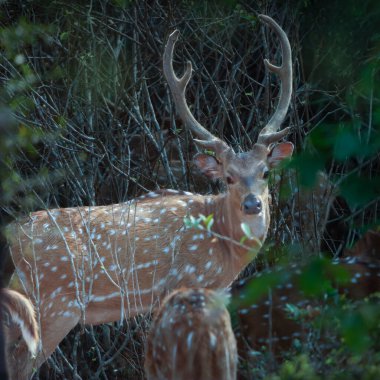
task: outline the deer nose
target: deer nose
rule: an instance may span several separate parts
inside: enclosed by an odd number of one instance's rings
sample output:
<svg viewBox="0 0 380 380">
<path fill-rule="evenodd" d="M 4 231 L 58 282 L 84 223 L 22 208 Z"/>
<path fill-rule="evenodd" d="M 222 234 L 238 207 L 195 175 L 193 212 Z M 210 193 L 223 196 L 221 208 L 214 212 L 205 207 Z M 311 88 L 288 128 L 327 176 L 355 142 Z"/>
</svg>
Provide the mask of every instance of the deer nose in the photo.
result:
<svg viewBox="0 0 380 380">
<path fill-rule="evenodd" d="M 256 198 L 253 194 L 248 194 L 245 198 L 242 204 L 242 208 L 245 214 L 251 215 L 258 214 L 262 211 L 262 204 L 260 200 Z"/>
</svg>

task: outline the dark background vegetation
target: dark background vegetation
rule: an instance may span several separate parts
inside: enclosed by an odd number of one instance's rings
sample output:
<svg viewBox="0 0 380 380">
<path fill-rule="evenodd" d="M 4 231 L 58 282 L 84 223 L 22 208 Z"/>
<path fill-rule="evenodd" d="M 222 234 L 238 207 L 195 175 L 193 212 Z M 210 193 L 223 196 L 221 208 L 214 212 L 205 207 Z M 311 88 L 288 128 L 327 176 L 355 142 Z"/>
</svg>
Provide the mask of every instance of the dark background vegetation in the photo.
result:
<svg viewBox="0 0 380 380">
<path fill-rule="evenodd" d="M 186 96 L 194 114 L 212 133 L 222 137 L 237 150 L 248 150 L 275 108 L 279 81 L 264 70 L 263 57 L 279 62 L 281 57 L 277 39 L 256 19 L 260 12 L 271 16 L 287 31 L 293 51 L 294 73 L 294 92 L 286 124 L 293 127 L 288 139 L 296 144 L 295 157 L 285 170 L 272 175 L 273 211 L 271 231 L 262 256 L 296 259 L 324 255 L 338 258 L 369 230 L 379 230 L 380 164 L 379 160 L 380 86 L 379 80 L 380 38 L 380 7 L 377 0 L 261 1 L 212 0 L 208 1 L 131 1 L 125 0 L 81 1 L 0 1 L 0 77 L 0 168 L 1 186 L 0 199 L 2 223 L 35 210 L 46 208 L 107 204 L 125 201 L 152 189 L 168 187 L 204 193 L 218 191 L 220 185 L 208 183 L 193 170 L 191 161 L 196 149 L 177 117 L 161 70 L 163 46 L 169 33 L 176 27 L 182 32 L 175 56 L 175 69 L 180 73 L 186 60 L 192 60 L 194 71 Z M 141 318 L 125 323 L 75 329 L 64 341 L 35 378 L 104 378 L 142 378 L 143 342 L 149 320 Z M 379 314 L 375 307 L 367 319 L 352 318 L 339 350 L 324 356 L 315 356 L 309 347 L 288 354 L 285 364 L 246 354 L 240 365 L 240 377 L 246 378 L 295 379 L 346 378 L 379 378 L 380 370 L 375 316 Z M 257 270 L 253 264 L 246 272 L 245 277 Z M 343 323 L 339 316 L 336 323 Z"/>
</svg>

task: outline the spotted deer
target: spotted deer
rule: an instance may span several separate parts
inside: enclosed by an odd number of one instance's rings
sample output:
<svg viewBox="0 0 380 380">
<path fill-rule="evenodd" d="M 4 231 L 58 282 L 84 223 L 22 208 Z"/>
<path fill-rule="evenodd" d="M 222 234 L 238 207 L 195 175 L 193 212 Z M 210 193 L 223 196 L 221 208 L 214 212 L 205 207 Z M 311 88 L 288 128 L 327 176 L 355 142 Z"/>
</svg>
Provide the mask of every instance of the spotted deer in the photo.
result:
<svg viewBox="0 0 380 380">
<path fill-rule="evenodd" d="M 9 340 L 13 338 L 9 335 L 12 333 L 11 325 L 17 325 L 20 329 L 24 340 L 32 356 L 36 356 L 39 338 L 38 326 L 35 317 L 35 311 L 33 305 L 28 298 L 16 291 L 4 288 L 0 290 L 0 304 L 2 308 L 2 315 L 0 316 L 5 330 L 6 339 Z"/>
<path fill-rule="evenodd" d="M 283 357 L 281 353 L 290 349 L 295 340 L 307 344 L 313 336 L 315 341 L 319 343 L 319 349 L 331 349 L 341 344 L 340 340 L 330 340 L 329 336 L 318 330 L 312 323 L 317 317 L 322 316 L 328 305 L 332 306 L 336 304 L 339 296 L 348 302 L 360 302 L 370 299 L 372 295 L 378 304 L 378 296 L 380 289 L 380 262 L 379 257 L 375 258 L 366 255 L 355 257 L 350 256 L 329 261 L 314 258 L 311 262 L 307 262 L 282 266 L 277 265 L 237 282 L 232 291 L 232 299 L 238 300 L 239 305 L 236 309 L 236 328 L 239 351 L 244 355 L 249 351 L 272 353 L 278 360 Z M 321 284 L 310 284 L 314 276 L 319 270 L 336 291 L 331 288 L 316 297 L 311 295 L 304 291 L 306 277 L 309 285 L 320 288 Z M 262 278 L 269 284 L 273 276 L 277 276 L 277 281 L 268 287 L 267 291 L 253 301 L 249 301 L 253 293 L 249 288 Z M 336 273 L 342 274 L 342 269 L 344 274 L 343 280 L 336 281 Z M 324 319 L 329 318 L 325 314 Z M 350 312 L 347 308 L 345 313 Z M 298 318 L 294 317 L 297 312 Z"/>
<path fill-rule="evenodd" d="M 190 289 L 182 288 L 173 292 L 165 298 L 159 310 L 154 317 L 146 343 L 145 358 L 145 372 L 148 380 L 189 380 L 196 379 L 211 380 L 215 379 L 224 380 L 236 380 L 237 366 L 237 353 L 236 342 L 231 325 L 230 316 L 225 305 L 226 298 L 225 294 L 205 289 Z"/>
<path fill-rule="evenodd" d="M 189 62 L 183 77 L 177 79 L 172 66 L 174 46 L 178 37 L 178 30 L 169 36 L 163 55 L 163 72 L 171 91 L 177 111 L 184 123 L 199 139 L 194 140 L 198 146 L 213 151 L 215 155 L 197 154 L 194 159 L 195 164 L 209 179 L 222 179 L 227 185 L 227 192 L 216 195 L 202 195 L 168 189 L 152 192 L 124 203 L 103 206 L 50 209 L 34 212 L 24 219 L 8 227 L 10 249 L 15 268 L 9 287 L 26 295 L 35 306 L 37 319 L 40 326 L 41 348 L 35 360 L 28 360 L 26 348 L 21 345 L 10 345 L 14 361 L 14 378 L 25 379 L 47 359 L 70 330 L 79 323 L 95 325 L 120 320 L 150 311 L 164 295 L 180 287 L 220 289 L 228 286 L 252 259 L 252 251 L 258 252 L 266 237 L 270 221 L 267 177 L 270 169 L 292 154 L 293 146 L 290 142 L 276 143 L 288 134 L 289 128 L 279 130 L 288 110 L 292 91 L 292 70 L 291 49 L 287 36 L 277 23 L 267 16 L 260 16 L 261 20 L 272 28 L 279 38 L 283 56 L 281 66 L 276 66 L 265 60 L 266 68 L 279 76 L 281 83 L 278 106 L 268 123 L 259 133 L 258 140 L 249 152 L 237 153 L 223 141 L 213 135 L 197 122 L 187 106 L 185 92 L 193 70 Z M 212 228 L 200 230 L 189 228 L 184 224 L 184 217 L 212 216 L 214 221 Z M 251 238 L 240 244 L 241 239 L 246 235 L 247 227 L 251 232 Z"/>
</svg>

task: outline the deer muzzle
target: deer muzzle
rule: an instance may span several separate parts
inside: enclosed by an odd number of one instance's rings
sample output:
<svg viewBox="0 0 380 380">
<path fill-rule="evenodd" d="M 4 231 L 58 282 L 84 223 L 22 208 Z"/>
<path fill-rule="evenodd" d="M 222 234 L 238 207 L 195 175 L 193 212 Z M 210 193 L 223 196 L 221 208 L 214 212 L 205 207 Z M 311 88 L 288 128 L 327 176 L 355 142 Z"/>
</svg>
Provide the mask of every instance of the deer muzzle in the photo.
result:
<svg viewBox="0 0 380 380">
<path fill-rule="evenodd" d="M 261 202 L 256 196 L 252 194 L 248 194 L 242 203 L 242 209 L 244 213 L 248 215 L 252 215 L 259 214 L 262 210 L 262 204 Z"/>
</svg>

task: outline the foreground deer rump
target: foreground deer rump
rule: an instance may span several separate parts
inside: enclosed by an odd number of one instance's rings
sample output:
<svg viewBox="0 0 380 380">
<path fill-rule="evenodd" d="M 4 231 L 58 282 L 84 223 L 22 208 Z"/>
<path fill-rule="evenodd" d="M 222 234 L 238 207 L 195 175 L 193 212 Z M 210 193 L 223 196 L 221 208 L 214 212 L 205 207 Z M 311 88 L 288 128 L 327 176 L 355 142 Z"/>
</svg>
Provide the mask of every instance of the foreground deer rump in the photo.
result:
<svg viewBox="0 0 380 380">
<path fill-rule="evenodd" d="M 235 337 L 232 330 L 230 316 L 225 305 L 226 294 L 206 289 L 190 289 L 182 288 L 173 292 L 165 298 L 160 308 L 154 317 L 146 343 L 144 368 L 148 380 L 190 380 L 194 379 L 211 380 L 236 380 L 237 368 L 237 350 Z"/>
<path fill-rule="evenodd" d="M 48 358 L 60 342 L 77 323 L 98 324 L 115 321 L 149 311 L 166 294 L 180 287 L 220 289 L 228 286 L 252 258 L 250 250 L 258 251 L 266 237 L 269 224 L 269 197 L 267 180 L 269 169 L 292 155 L 293 145 L 287 142 L 273 145 L 287 134 L 288 129 L 278 130 L 286 115 L 290 100 L 292 87 L 292 66 L 290 45 L 285 33 L 270 17 L 260 16 L 262 20 L 272 28 L 280 39 L 283 61 L 279 68 L 265 60 L 266 67 L 281 78 L 280 99 L 275 113 L 259 134 L 258 141 L 249 152 L 236 154 L 227 144 L 210 133 L 195 120 L 186 103 L 185 92 L 192 71 L 190 62 L 181 80 L 177 78 L 172 68 L 172 56 L 178 32 L 171 33 L 164 51 L 163 70 L 173 96 L 177 111 L 185 124 L 200 140 L 194 140 L 199 146 L 215 151 L 215 157 L 199 153 L 195 158 L 195 163 L 202 172 L 211 179 L 219 178 L 227 182 L 227 193 L 205 196 L 171 190 L 152 192 L 128 202 L 115 205 L 45 210 L 32 213 L 24 220 L 10 226 L 8 232 L 11 255 L 16 269 L 8 287 L 26 295 L 35 306 L 41 337 L 41 348 L 35 361 L 29 360 L 26 345 L 9 344 L 13 378 L 25 379 Z M 198 231 L 184 227 L 184 216 L 196 216 L 213 214 L 214 222 L 211 231 Z M 244 235 L 241 223 L 248 225 L 255 239 L 247 240 L 244 246 L 238 243 Z"/>
</svg>

